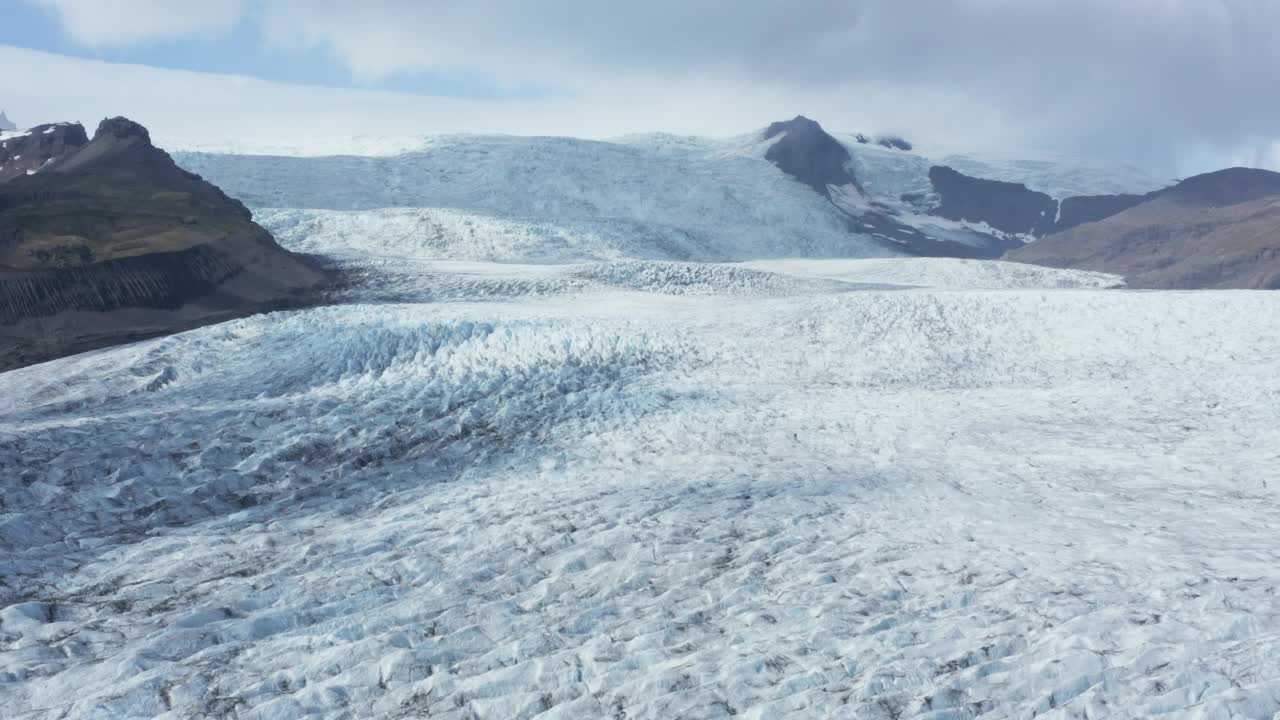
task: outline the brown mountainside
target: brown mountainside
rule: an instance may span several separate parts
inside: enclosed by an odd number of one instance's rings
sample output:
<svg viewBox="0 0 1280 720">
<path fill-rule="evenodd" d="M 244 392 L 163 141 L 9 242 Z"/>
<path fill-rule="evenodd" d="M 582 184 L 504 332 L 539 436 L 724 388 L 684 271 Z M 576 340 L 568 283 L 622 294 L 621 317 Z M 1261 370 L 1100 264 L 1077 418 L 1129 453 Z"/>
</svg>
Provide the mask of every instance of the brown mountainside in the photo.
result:
<svg viewBox="0 0 1280 720">
<path fill-rule="evenodd" d="M 1048 236 L 1005 254 L 1005 259 L 1057 267 L 1102 271 L 1124 275 L 1130 288 L 1231 288 L 1280 289 L 1280 174 L 1259 170 L 1235 168 L 1193 177 L 1170 188 L 1152 194 L 1141 204 L 1109 217 Z"/>
<path fill-rule="evenodd" d="M 242 205 L 196 175 L 180 169 L 165 152 L 153 146 L 145 128 L 124 118 L 104 119 L 91 141 L 77 145 L 75 131 L 60 131 L 74 140 L 42 160 L 35 172 L 12 175 L 0 183 L 0 370 L 106 345 L 186 329 L 198 325 L 294 304 L 324 278 L 319 270 L 279 246 Z"/>
</svg>

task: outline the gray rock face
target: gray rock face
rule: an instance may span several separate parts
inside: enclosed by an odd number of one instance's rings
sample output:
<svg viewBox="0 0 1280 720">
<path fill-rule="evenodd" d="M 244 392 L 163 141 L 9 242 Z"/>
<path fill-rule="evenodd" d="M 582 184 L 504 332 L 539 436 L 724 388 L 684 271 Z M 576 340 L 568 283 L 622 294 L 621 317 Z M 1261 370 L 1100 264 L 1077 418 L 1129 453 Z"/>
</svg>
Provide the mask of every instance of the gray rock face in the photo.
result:
<svg viewBox="0 0 1280 720">
<path fill-rule="evenodd" d="M 9 119 L 4 111 L 0 109 L 0 131 L 12 131 L 17 130 L 17 126 Z"/>
<path fill-rule="evenodd" d="M 130 307 L 176 310 L 188 302 L 208 293 L 241 270 L 233 258 L 208 246 L 197 246 L 183 251 L 118 259 L 63 268 L 18 273 L 0 271 L 0 325 L 10 325 L 28 318 L 52 316 L 65 311 L 107 312 Z"/>
<path fill-rule="evenodd" d="M 906 140 L 898 136 L 888 135 L 877 139 L 877 144 L 884 148 L 900 150 L 909 152 L 913 149 L 913 145 Z"/>
<path fill-rule="evenodd" d="M 830 198 L 829 185 L 838 186 L 852 184 L 857 187 L 858 183 L 848 168 L 851 157 L 847 149 L 824 130 L 818 123 L 803 116 L 798 116 L 792 120 L 772 123 L 765 132 L 765 140 L 784 135 L 767 150 L 765 157 L 784 172 L 810 187 L 823 196 Z"/>
<path fill-rule="evenodd" d="M 53 162 L 86 145 L 88 138 L 83 127 L 78 124 L 59 123 L 36 126 L 23 134 L 0 141 L 0 184 L 17 178 L 46 170 Z"/>
<path fill-rule="evenodd" d="M 976 223 L 983 222 L 1002 232 L 1014 234 L 1040 235 L 1052 228 L 1057 212 L 1057 202 L 1046 194 L 1030 190 L 1023 184 L 969 177 L 947 166 L 933 166 L 929 173 L 930 181 L 942 200 L 933 214 L 949 219 Z"/>
<path fill-rule="evenodd" d="M 95 133 L 95 140 L 108 136 L 120 139 L 136 138 L 149 146 L 151 142 L 148 130 L 140 124 L 120 116 L 113 118 L 107 118 L 101 121 Z"/>
<path fill-rule="evenodd" d="M 296 303 L 325 277 L 317 268 L 281 248 L 253 219 L 246 208 L 194 174 L 178 168 L 166 152 L 154 147 L 144 127 L 120 117 L 102 121 L 92 141 L 78 142 L 85 135 L 80 125 L 58 125 L 26 142 L 43 148 L 44 137 L 63 139 L 46 147 L 50 157 L 35 174 L 12 175 L 0 184 L 0 370 L 123 341 L 175 331 Z"/>
<path fill-rule="evenodd" d="M 1180 185 L 1144 195 L 1129 194 L 1069 197 L 1058 202 L 1044 194 L 1030 190 L 1023 185 L 968 176 L 945 166 L 936 166 L 930 170 L 930 180 L 941 201 L 931 212 L 938 216 L 975 223 L 984 222 L 1002 232 L 1041 237 L 1065 231 L 1083 224 L 1104 220 L 1163 194 L 1186 197 L 1186 201 L 1212 206 L 1246 201 L 1280 191 L 1264 171 L 1227 170 L 1198 177 Z"/>
<path fill-rule="evenodd" d="M 1144 201 L 1147 197 L 1140 195 L 1123 194 L 1119 195 L 1087 196 L 1070 197 L 1061 201 L 1058 219 L 1049 232 L 1059 232 L 1085 223 L 1098 221 L 1122 212 Z"/>
<path fill-rule="evenodd" d="M 952 219 L 986 223 L 1000 231 L 1042 237 L 1066 231 L 1084 224 L 1102 221 L 1156 198 L 1167 197 L 1183 205 L 1203 207 L 1223 207 L 1280 194 L 1280 173 L 1246 168 L 1232 168 L 1190 178 L 1174 186 L 1143 195 L 1129 194 L 1069 197 L 1058 202 L 1044 194 L 1030 190 L 1023 185 L 972 177 L 945 166 L 936 166 L 930 169 L 930 180 L 942 202 L 931 211 L 936 215 Z"/>
</svg>

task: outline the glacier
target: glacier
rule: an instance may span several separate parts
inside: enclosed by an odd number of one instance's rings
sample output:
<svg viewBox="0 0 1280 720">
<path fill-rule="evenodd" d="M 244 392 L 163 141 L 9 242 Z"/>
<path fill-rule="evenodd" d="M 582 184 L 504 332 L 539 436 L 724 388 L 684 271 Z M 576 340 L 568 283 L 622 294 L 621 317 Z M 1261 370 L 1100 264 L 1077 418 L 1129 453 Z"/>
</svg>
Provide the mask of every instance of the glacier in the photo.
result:
<svg viewBox="0 0 1280 720">
<path fill-rule="evenodd" d="M 1130 292 L 1098 289 L 1113 277 L 1019 277 L 997 288 L 1002 263 L 933 260 L 757 261 L 750 266 L 626 261 L 552 266 L 418 260 L 427 270 L 393 302 L 373 283 L 336 305 L 249 318 L 0 374 L 0 694 L 11 717 L 470 718 L 561 717 L 1270 717 L 1280 710 L 1275 463 L 1280 445 L 1277 295 L 1252 292 Z"/>
<path fill-rule="evenodd" d="M 929 167 L 937 162 L 955 163 L 977 177 L 1022 182 L 1058 197 L 1146 191 L 1166 185 L 1127 167 L 1065 159 L 1008 160 L 936 153 L 929 155 L 860 144 L 849 135 L 836 138 L 850 154 L 850 168 L 867 193 L 848 185 L 833 189 L 831 201 L 779 171 L 764 155 L 772 142 L 758 133 L 723 139 L 647 134 L 600 141 L 573 138 L 451 135 L 398 140 L 353 138 L 347 146 L 366 154 L 320 155 L 305 148 L 271 148 L 284 154 L 264 154 L 250 146 L 189 143 L 174 159 L 246 203 L 270 232 L 292 243 L 358 244 L 372 237 L 410 239 L 442 258 L 537 263 L 632 258 L 684 261 L 734 261 L 796 257 L 857 258 L 904 255 L 903 239 L 856 218 L 872 211 L 888 217 L 924 236 L 970 248 L 985 248 L 998 233 L 984 224 L 952 221 L 928 214 Z"/>
<path fill-rule="evenodd" d="M 890 256 L 900 254 L 872 236 L 849 233 L 849 218 L 820 196 L 781 173 L 762 157 L 765 143 L 748 137 L 732 141 L 694 140 L 676 146 L 590 141 L 568 138 L 529 138 L 494 136 L 449 136 L 432 138 L 422 149 L 391 156 L 296 157 L 176 152 L 175 159 L 187 170 L 200 174 L 253 208 L 264 226 L 284 242 L 361 243 L 363 238 L 404 238 L 431 245 L 439 257 L 517 262 L 546 262 L 634 257 L 662 260 L 723 261 L 787 256 L 846 257 Z"/>
<path fill-rule="evenodd" d="M 452 165 L 418 156 L 306 158 L 188 154 L 179 159 L 247 202 L 287 248 L 321 259 L 343 279 L 323 306 L 255 316 L 0 374 L 0 714 L 6 718 L 725 718 L 1280 718 L 1280 502 L 1274 470 L 1280 458 L 1280 294 L 1244 291 L 1126 291 L 1119 276 L 988 261 L 897 257 L 828 228 L 827 207 L 761 168 L 745 142 L 648 136 L 595 145 L 550 141 L 540 163 L 508 165 L 491 139 L 435 139 Z M 880 183 L 909 186 L 910 153 L 851 148 L 881 162 Z M 1101 182 L 1091 173 L 1066 173 L 1044 182 Z M 640 163 L 635 175 L 610 173 L 616 163 Z"/>
</svg>

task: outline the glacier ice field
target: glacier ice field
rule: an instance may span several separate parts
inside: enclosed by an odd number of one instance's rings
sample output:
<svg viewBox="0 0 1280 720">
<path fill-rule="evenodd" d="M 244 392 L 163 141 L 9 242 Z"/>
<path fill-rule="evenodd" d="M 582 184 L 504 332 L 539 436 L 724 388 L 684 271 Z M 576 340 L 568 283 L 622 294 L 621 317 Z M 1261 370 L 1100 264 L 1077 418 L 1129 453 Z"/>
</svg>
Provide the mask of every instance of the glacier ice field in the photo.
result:
<svg viewBox="0 0 1280 720">
<path fill-rule="evenodd" d="M 1117 290 L 1118 277 L 985 261 L 882 257 L 773 259 L 763 234 L 750 262 L 678 262 L 635 254 L 600 223 L 540 230 L 531 213 L 473 217 L 478 206 L 346 210 L 273 197 L 254 209 L 289 248 L 328 256 L 350 279 L 327 306 L 251 317 L 0 374 L 0 717 L 25 720 L 64 718 L 459 718 L 1280 718 L 1280 294 L 1257 292 L 1144 292 Z M 571 240 L 566 262 L 549 263 L 531 252 L 556 232 Z M 724 248 L 723 238 L 663 230 L 700 248 Z"/>
</svg>

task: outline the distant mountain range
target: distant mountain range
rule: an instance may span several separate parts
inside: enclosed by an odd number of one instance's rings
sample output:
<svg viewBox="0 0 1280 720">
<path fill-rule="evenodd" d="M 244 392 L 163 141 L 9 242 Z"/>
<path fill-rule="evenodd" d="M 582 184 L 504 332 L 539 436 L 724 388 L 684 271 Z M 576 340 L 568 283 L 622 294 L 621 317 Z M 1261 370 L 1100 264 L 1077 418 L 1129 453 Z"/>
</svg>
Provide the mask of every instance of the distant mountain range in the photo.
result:
<svg viewBox="0 0 1280 720">
<path fill-rule="evenodd" d="M 999 161 L 947 155 L 946 162 L 987 176 L 948 184 L 931 180 L 932 161 L 903 139 L 874 141 L 864 135 L 832 136 L 808 118 L 796 118 L 748 135 L 720 140 L 653 133 L 602 142 L 559 137 L 441 136 L 388 145 L 402 151 L 375 155 L 285 156 L 252 152 L 176 152 L 179 164 L 211 180 L 255 210 L 256 217 L 288 246 L 326 237 L 325 245 L 358 244 L 366 236 L 419 244 L 440 258 L 526 262 L 597 260 L 619 257 L 696 261 L 738 261 L 784 257 L 864 257 L 904 255 L 994 258 L 1036 236 L 1041 211 L 1050 223 L 1058 219 L 1058 198 L 1124 192 L 1140 195 L 1163 185 L 1131 169 L 1070 161 Z M 1037 186 L 1018 195 L 1033 195 L 1033 221 L 1019 223 L 1027 208 L 1016 208 L 1003 217 L 1000 196 L 987 192 L 990 179 Z M 967 219 L 971 206 L 985 201 L 995 209 Z M 1064 202 L 1066 222 L 1077 216 L 1075 199 Z M 377 144 L 363 137 L 352 147 L 364 153 Z"/>
<path fill-rule="evenodd" d="M 903 221 L 905 213 L 886 203 L 851 210 L 863 226 L 872 225 L 912 254 L 993 257 L 1052 266 L 1106 272 L 1125 276 L 1129 286 L 1148 288 L 1280 288 L 1280 174 L 1264 170 L 1235 168 L 1192 177 L 1171 186 L 1143 194 L 1122 193 L 1055 198 L 1016 182 L 971 176 L 945 165 L 932 165 L 927 173 L 932 193 L 899 196 L 917 212 L 957 221 L 987 237 L 985 244 L 957 245 Z M 833 187 L 847 186 L 866 197 L 866 188 L 853 171 L 849 150 L 810 119 L 799 117 L 769 126 L 764 138 L 779 138 L 764 155 L 782 171 L 831 199 Z"/>
<path fill-rule="evenodd" d="M 1128 169 L 1061 160 L 998 161 L 969 156 L 928 157 L 903 137 L 834 136 L 801 115 L 748 136 L 719 140 L 661 135 L 632 136 L 609 142 L 540 137 L 452 136 L 425 139 L 418 148 L 386 156 L 289 157 L 247 154 L 178 152 L 173 157 L 155 147 L 144 127 L 120 117 L 103 121 L 91 139 L 79 124 L 60 123 L 0 132 L 0 369 L 299 302 L 324 279 L 321 270 L 275 243 L 298 249 L 414 244 L 414 255 L 444 259 L 553 262 L 626 258 L 709 261 L 744 261 L 773 258 L 932 256 L 994 258 L 1123 275 L 1131 288 L 1280 288 L 1280 173 L 1235 168 L 1167 184 Z"/>
<path fill-rule="evenodd" d="M 871 169 L 865 183 L 859 180 L 849 148 L 808 118 L 799 116 L 790 121 L 774 123 L 764 133 L 765 140 L 777 138 L 764 155 L 781 170 L 831 199 L 833 188 L 851 188 L 837 204 L 856 218 L 862 230 L 869 226 L 911 254 L 971 257 L 995 257 L 1010 249 L 1021 247 L 1026 241 L 1105 217 L 1142 201 L 1139 195 L 1072 196 L 1059 199 L 1018 182 L 971 176 L 946 165 L 932 164 L 927 168 L 927 187 L 887 197 L 868 190 L 877 178 Z M 953 240 L 953 233 L 931 227 L 922 217 L 955 221 L 972 234 L 965 243 Z M 914 147 L 903 139 L 876 144 L 887 149 L 909 151 Z M 850 204 L 847 197 L 855 192 L 863 202 Z M 853 136 L 862 145 L 864 135 Z"/>
<path fill-rule="evenodd" d="M 831 134 L 813 120 L 799 116 L 746 136 L 721 141 L 659 134 L 627 137 L 608 142 L 543 137 L 455 136 L 424 138 L 416 148 L 385 156 L 288 157 L 247 153 L 176 153 L 177 162 L 204 175 L 257 210 L 266 227 L 290 244 L 323 236 L 330 247 L 355 234 L 428 244 L 442 258 L 537 262 L 632 257 L 680 260 L 731 261 L 779 257 L 858 257 L 899 255 L 1001 258 L 1132 275 L 1143 265 L 1127 256 L 1137 245 L 1119 239 L 1110 253 L 1050 250 L 1092 232 L 1103 246 L 1118 230 L 1102 223 L 1112 218 L 1131 224 L 1166 205 L 1128 213 L 1172 192 L 1174 185 L 1124 167 L 1060 158 L 1049 160 L 996 160 L 964 155 L 926 156 L 903 138 Z M 1257 238 L 1219 271 L 1133 275 L 1132 283 L 1174 287 L 1261 287 L 1269 272 L 1248 270 L 1252 262 L 1270 263 L 1268 241 Z M 1212 247 L 1192 243 L 1153 252 L 1178 255 L 1193 267 L 1244 234 L 1262 227 L 1239 226 L 1232 212 L 1216 219 L 1200 214 L 1190 236 L 1203 236 L 1213 225 Z M 1222 190 L 1219 204 L 1269 196 L 1277 174 L 1254 170 Z M 1177 187 L 1196 187 L 1200 178 L 1189 178 Z"/>
<path fill-rule="evenodd" d="M 277 245 L 270 234 L 253 222 L 248 209 L 196 175 L 177 167 L 168 154 L 152 145 L 147 129 L 122 117 L 102 121 L 91 140 L 79 124 L 42 125 L 22 133 L 0 135 L 0 370 L 123 341 L 157 335 L 267 309 L 286 306 L 323 280 L 322 272 Z"/>
<path fill-rule="evenodd" d="M 1169 188 L 1136 198 L 1127 198 L 1103 218 L 1056 233 L 1007 253 L 1006 259 L 1051 266 L 1103 271 L 1123 275 L 1131 288 L 1217 288 L 1280 289 L 1280 174 L 1257 169 L 1233 168 L 1189 178 Z"/>
</svg>

